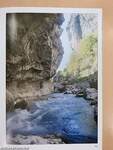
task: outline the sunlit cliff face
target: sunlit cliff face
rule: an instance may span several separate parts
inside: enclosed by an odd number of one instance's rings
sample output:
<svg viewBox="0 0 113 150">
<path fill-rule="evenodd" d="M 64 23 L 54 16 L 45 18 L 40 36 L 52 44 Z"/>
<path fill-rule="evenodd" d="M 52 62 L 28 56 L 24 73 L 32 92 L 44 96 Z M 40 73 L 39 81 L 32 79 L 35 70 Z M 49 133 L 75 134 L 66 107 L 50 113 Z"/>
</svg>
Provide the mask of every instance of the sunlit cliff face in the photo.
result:
<svg viewBox="0 0 113 150">
<path fill-rule="evenodd" d="M 64 18 L 65 20 L 62 25 L 63 32 L 62 33 L 60 38 L 61 40 L 64 52 L 63 58 L 59 67 L 58 70 L 64 70 L 62 69 L 66 68 L 67 64 L 69 61 L 72 50 L 71 47 L 71 41 L 70 43 L 67 31 L 67 27 L 71 16 L 71 14 L 64 14 Z"/>
</svg>

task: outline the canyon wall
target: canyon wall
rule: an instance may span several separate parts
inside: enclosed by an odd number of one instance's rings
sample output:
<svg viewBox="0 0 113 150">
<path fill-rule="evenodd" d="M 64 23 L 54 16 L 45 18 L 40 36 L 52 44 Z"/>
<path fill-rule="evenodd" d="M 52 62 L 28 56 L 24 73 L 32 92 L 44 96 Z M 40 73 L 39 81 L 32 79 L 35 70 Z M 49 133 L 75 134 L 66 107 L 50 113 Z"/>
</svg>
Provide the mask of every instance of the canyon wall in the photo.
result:
<svg viewBox="0 0 113 150">
<path fill-rule="evenodd" d="M 42 95 L 44 95 L 49 94 L 52 90 L 52 86 L 51 79 L 55 74 L 58 67 L 62 59 L 63 55 L 63 50 L 60 38 L 62 31 L 61 26 L 64 20 L 64 18 L 62 14 L 45 14 L 37 13 L 39 14 L 33 13 L 26 13 L 22 14 L 16 13 L 18 14 L 7 14 L 6 37 L 7 37 L 6 46 L 6 74 L 7 90 L 6 94 L 7 98 L 7 111 L 10 111 L 18 101 L 25 100 L 25 101 L 29 100 L 33 100 L 36 99 Z"/>
<path fill-rule="evenodd" d="M 68 24 L 67 29 L 69 40 L 71 44 L 72 52 L 71 58 L 68 67 L 69 68 L 68 70 L 73 73 L 76 77 L 80 78 L 92 75 L 93 74 L 97 74 L 98 70 L 98 66 L 97 62 L 98 62 L 97 58 L 98 54 L 98 16 L 95 14 L 84 14 L 81 13 L 77 14 L 72 14 L 70 18 L 70 20 Z"/>
<path fill-rule="evenodd" d="M 72 49 L 78 50 L 79 48 L 81 39 L 85 38 L 88 34 L 93 33 L 97 33 L 98 29 L 98 18 L 96 14 L 90 14 L 92 13 L 88 14 L 76 13 L 77 14 L 72 14 L 70 18 L 70 20 L 67 27 L 68 37 L 69 35 L 69 41 L 70 39 Z"/>
</svg>

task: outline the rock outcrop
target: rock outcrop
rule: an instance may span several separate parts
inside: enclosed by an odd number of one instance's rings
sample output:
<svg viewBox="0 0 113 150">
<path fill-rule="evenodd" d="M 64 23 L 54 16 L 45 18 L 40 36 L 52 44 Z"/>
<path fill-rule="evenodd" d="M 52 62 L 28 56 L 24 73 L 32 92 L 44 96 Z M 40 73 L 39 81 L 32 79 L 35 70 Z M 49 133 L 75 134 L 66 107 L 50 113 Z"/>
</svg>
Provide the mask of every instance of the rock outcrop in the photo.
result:
<svg viewBox="0 0 113 150">
<path fill-rule="evenodd" d="M 77 14 L 72 14 L 70 18 L 70 20 L 67 27 L 68 37 L 69 35 L 69 41 L 70 39 L 72 49 L 78 50 L 80 45 L 80 40 L 84 38 L 87 35 L 91 33 L 93 33 L 97 32 L 98 29 L 97 16 L 96 14 L 85 14 L 75 13 Z"/>
<path fill-rule="evenodd" d="M 64 20 L 64 18 L 62 14 L 44 14 L 38 13 L 31 14 L 33 13 L 17 14 L 7 14 L 7 32 L 6 30 L 7 38 L 7 44 L 6 48 L 7 48 L 6 60 L 7 74 L 6 73 L 7 90 L 9 94 L 7 96 L 7 111 L 9 111 L 9 105 L 11 101 L 16 102 L 17 98 L 22 99 L 29 101 L 27 100 L 35 99 L 39 96 L 47 94 L 52 90 L 52 85 L 50 80 L 55 73 L 62 59 L 63 55 L 63 50 L 60 38 L 62 31 L 61 26 Z"/>
</svg>

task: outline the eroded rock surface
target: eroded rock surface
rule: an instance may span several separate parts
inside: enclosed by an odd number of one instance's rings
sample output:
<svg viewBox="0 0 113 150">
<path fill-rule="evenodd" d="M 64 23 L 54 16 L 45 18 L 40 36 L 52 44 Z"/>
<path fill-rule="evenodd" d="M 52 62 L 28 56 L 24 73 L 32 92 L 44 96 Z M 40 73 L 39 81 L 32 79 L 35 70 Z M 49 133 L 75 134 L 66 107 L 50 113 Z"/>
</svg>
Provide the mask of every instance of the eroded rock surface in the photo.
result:
<svg viewBox="0 0 113 150">
<path fill-rule="evenodd" d="M 26 98 L 31 100 L 36 98 L 39 96 L 47 94 L 52 90 L 52 85 L 50 80 L 51 78 L 55 73 L 61 61 L 63 54 L 63 50 L 60 38 L 62 31 L 61 26 L 64 20 L 63 15 L 61 14 L 35 14 L 37 13 L 31 14 L 20 14 L 16 13 L 18 14 L 7 14 L 7 56 L 6 60 L 7 64 L 7 78 L 6 76 L 7 84 L 7 89 L 10 94 L 13 98 L 13 100 L 15 100 L 19 98 L 23 98 L 25 100 Z"/>
</svg>

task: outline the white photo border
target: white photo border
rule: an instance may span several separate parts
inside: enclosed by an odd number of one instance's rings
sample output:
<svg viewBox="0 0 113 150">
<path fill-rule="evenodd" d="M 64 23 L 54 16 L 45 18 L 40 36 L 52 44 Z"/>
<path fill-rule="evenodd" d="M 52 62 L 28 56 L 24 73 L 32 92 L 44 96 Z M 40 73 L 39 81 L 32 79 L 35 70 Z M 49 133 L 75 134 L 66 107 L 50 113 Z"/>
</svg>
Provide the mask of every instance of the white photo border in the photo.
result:
<svg viewBox="0 0 113 150">
<path fill-rule="evenodd" d="M 103 121 L 102 116 L 102 104 L 103 106 L 102 99 L 102 89 L 103 91 L 102 84 L 102 71 L 103 73 L 102 64 L 102 9 L 100 8 L 90 8 L 92 9 L 86 8 L 70 8 L 42 7 L 11 7 L 9 8 L 0 8 L 0 93 L 1 97 L 0 102 L 0 136 L 1 138 L 0 142 L 0 146 L 3 147 L 15 149 L 20 148 L 27 148 L 30 150 L 69 150 L 69 149 L 73 150 L 77 149 L 78 150 L 102 150 L 102 125 Z M 98 143 L 96 144 L 72 144 L 44 145 L 10 145 L 6 143 L 6 14 L 8 13 L 69 13 L 67 14 L 72 13 L 94 13 L 98 15 L 98 100 L 99 98 L 98 105 Z"/>
</svg>

